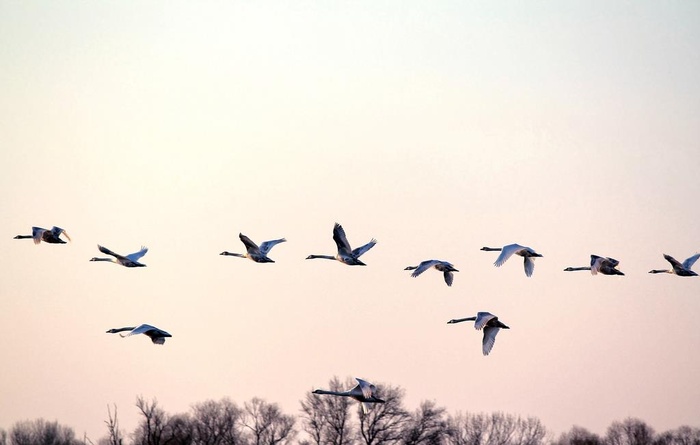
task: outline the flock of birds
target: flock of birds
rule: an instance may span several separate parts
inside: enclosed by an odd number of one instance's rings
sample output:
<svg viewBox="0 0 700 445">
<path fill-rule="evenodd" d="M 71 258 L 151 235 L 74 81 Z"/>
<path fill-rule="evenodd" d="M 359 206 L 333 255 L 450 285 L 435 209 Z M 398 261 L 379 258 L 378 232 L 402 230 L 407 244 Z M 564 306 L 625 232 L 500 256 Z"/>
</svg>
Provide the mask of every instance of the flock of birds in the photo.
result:
<svg viewBox="0 0 700 445">
<path fill-rule="evenodd" d="M 333 239 L 337 248 L 336 255 L 308 255 L 306 259 L 324 259 L 335 260 L 350 266 L 366 266 L 359 258 L 376 245 L 378 240 L 374 239 L 359 247 L 352 249 L 342 226 L 336 222 L 333 229 Z M 494 345 L 496 336 L 501 329 L 511 329 L 490 312 L 478 312 L 476 316 L 448 320 L 448 325 L 469 321 L 474 321 L 475 330 L 483 330 L 482 351 L 484 356 L 489 355 Z M 500 267 L 514 255 L 522 257 L 525 275 L 530 278 L 534 271 L 534 259 L 543 256 L 531 248 L 516 244 L 510 244 L 502 247 L 482 247 L 481 251 L 500 251 L 493 266 Z M 376 387 L 367 381 L 357 378 L 358 385 L 346 391 L 314 390 L 313 394 L 349 397 L 360 402 L 364 413 L 368 411 L 368 404 L 385 402 L 376 395 Z M 219 255 L 247 258 L 258 263 L 275 263 L 267 254 L 275 245 L 286 242 L 286 238 L 264 241 L 259 246 L 248 237 L 240 233 L 239 238 L 246 250 L 245 254 L 223 251 Z M 154 344 L 163 345 L 166 338 L 173 336 L 162 329 L 146 324 L 135 326 L 109 329 L 106 333 L 118 333 L 122 338 L 140 334 L 146 335 Z M 410 277 L 417 277 L 430 268 L 442 273 L 446 286 L 451 286 L 454 279 L 454 272 L 460 272 L 450 262 L 434 259 L 423 261 L 416 266 L 407 266 L 405 270 L 413 271 Z M 98 244 L 98 250 L 109 257 L 93 257 L 90 261 L 107 261 L 126 267 L 146 267 L 139 261 L 149 250 L 143 245 L 139 251 L 124 256 Z M 591 274 L 616 275 L 625 275 L 617 267 L 620 263 L 613 258 L 591 255 L 590 266 L 568 267 L 563 271 L 576 271 L 589 270 Z M 64 229 L 55 226 L 50 229 L 32 227 L 32 235 L 16 235 L 14 239 L 31 239 L 36 243 L 65 244 L 64 236 L 69 242 L 71 239 Z M 671 256 L 663 253 L 663 257 L 671 264 L 671 269 L 653 269 L 648 272 L 653 274 L 666 273 L 686 277 L 699 275 L 691 269 L 700 256 L 699 252 L 681 262 Z"/>
</svg>

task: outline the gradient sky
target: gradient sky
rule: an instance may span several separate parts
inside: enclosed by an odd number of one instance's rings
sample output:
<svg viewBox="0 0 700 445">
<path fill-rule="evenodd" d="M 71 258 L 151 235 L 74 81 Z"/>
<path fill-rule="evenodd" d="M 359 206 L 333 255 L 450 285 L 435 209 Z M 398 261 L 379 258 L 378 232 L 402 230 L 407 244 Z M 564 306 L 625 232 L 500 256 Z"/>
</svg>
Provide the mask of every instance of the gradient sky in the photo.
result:
<svg viewBox="0 0 700 445">
<path fill-rule="evenodd" d="M 304 395 L 334 377 L 354 376 L 404 387 L 408 409 L 428 398 L 452 411 L 500 411 L 539 418 L 556 435 L 576 424 L 601 434 L 612 421 L 634 415 L 660 431 L 686 424 L 698 426 L 700 358 L 700 279 L 648 274 L 648 270 L 667 267 L 662 252 L 682 260 L 700 249 L 699 219 L 700 3 L 691 1 L 431 2 L 401 0 L 364 2 L 276 1 L 152 2 L 0 1 L 0 361 L 0 427 L 9 428 L 15 421 L 42 417 L 66 424 L 95 441 L 106 433 L 107 404 L 117 404 L 124 432 L 137 426 L 136 397 L 155 398 L 170 413 L 187 411 L 192 403 L 228 397 L 240 404 L 257 395 L 296 415 Z M 378 245 L 363 257 L 368 267 L 349 267 L 326 260 L 304 261 L 307 254 L 333 254 L 332 226 L 342 223 L 353 246 L 378 238 Z M 501 332 L 490 356 L 482 357 L 479 334 L 470 324 L 446 325 L 448 319 L 473 315 L 478 311 L 495 312 L 512 330 Z M 525 278 L 519 257 L 496 269 L 492 264 L 498 254 L 478 249 L 518 242 L 541 252 L 532 278 Z M 223 250 L 242 252 L 239 231 L 258 242 L 285 236 L 289 241 L 272 249 L 273 265 L 217 255 Z M 124 254 L 149 246 L 140 270 L 89 261 L 99 243 Z M 402 268 L 433 257 L 450 261 L 460 270 L 451 289 L 432 270 L 415 280 Z M 593 253 L 619 259 L 624 278 L 561 272 L 567 266 L 585 266 Z M 150 323 L 173 334 L 162 348 L 143 338 L 120 339 L 106 329 Z M 64 227 L 74 240 L 68 245 L 38 245 L 12 236 L 29 233 L 32 225 Z"/>
</svg>

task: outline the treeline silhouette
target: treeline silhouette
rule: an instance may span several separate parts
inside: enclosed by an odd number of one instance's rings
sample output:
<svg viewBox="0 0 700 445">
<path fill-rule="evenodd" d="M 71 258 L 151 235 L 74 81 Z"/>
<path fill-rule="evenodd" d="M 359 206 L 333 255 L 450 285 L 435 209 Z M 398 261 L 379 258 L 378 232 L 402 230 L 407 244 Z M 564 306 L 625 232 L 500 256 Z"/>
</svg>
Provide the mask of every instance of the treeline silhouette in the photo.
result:
<svg viewBox="0 0 700 445">
<path fill-rule="evenodd" d="M 450 414 L 433 401 L 423 400 L 417 409 L 410 411 L 404 407 L 404 389 L 391 385 L 377 385 L 386 404 L 375 404 L 366 415 L 358 403 L 349 397 L 319 396 L 309 392 L 301 402 L 300 415 L 284 414 L 277 404 L 256 397 L 239 405 L 227 398 L 196 403 L 186 413 L 168 414 L 155 399 L 149 401 L 140 396 L 135 401 L 141 418 L 134 431 L 125 433 L 120 428 L 116 406 L 107 408 L 106 435 L 95 443 L 87 437 L 77 438 L 72 428 L 41 419 L 16 422 L 8 431 L 0 429 L 0 445 L 278 445 L 374 445 L 385 444 L 408 445 L 700 445 L 700 428 L 685 426 L 658 434 L 642 420 L 631 418 L 613 422 L 602 437 L 578 426 L 554 439 L 538 418 L 500 413 L 479 413 L 461 412 Z M 351 378 L 342 382 L 336 376 L 328 382 L 331 390 L 340 391 L 353 385 Z"/>
</svg>

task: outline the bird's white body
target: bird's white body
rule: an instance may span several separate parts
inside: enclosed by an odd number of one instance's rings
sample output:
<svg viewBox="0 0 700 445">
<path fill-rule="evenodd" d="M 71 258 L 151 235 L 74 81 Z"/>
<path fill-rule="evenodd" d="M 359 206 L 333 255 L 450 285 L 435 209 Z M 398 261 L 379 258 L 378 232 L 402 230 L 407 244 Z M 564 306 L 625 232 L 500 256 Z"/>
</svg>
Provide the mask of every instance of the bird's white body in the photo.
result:
<svg viewBox="0 0 700 445">
<path fill-rule="evenodd" d="M 443 273 L 444 280 L 448 287 L 452 285 L 454 276 L 452 272 L 459 272 L 452 264 L 446 261 L 438 260 L 427 260 L 422 262 L 417 266 L 408 266 L 403 270 L 414 270 L 410 277 L 417 277 L 427 270 L 433 268 Z"/>
<path fill-rule="evenodd" d="M 244 254 L 233 253 L 226 251 L 222 252 L 220 255 L 241 257 L 243 258 L 247 258 L 255 262 L 262 263 L 274 263 L 274 260 L 270 259 L 267 255 L 271 248 L 280 243 L 286 242 L 286 238 L 266 241 L 260 244 L 259 246 L 246 236 L 239 232 L 239 238 L 246 248 L 246 253 Z"/>
<path fill-rule="evenodd" d="M 476 330 L 483 330 L 482 349 L 483 355 L 486 356 L 490 353 L 495 343 L 495 339 L 500 329 L 510 329 L 509 327 L 498 320 L 498 317 L 488 312 L 478 312 L 476 317 L 470 317 L 458 319 L 452 319 L 446 323 L 451 324 L 467 321 L 473 321 L 475 322 L 474 326 Z"/>
<path fill-rule="evenodd" d="M 89 261 L 101 261 L 112 262 L 127 267 L 145 267 L 146 265 L 137 261 L 148 252 L 148 248 L 143 245 L 139 251 L 123 256 L 112 251 L 98 244 L 98 248 L 101 252 L 111 256 L 114 258 L 102 258 L 94 257 Z"/>
<path fill-rule="evenodd" d="M 534 271 L 534 263 L 533 259 L 537 257 L 542 257 L 542 255 L 536 252 L 531 248 L 517 244 L 511 244 L 501 247 L 503 248 L 496 248 L 484 247 L 480 250 L 489 251 L 500 251 L 500 254 L 494 263 L 494 266 L 499 267 L 503 265 L 511 256 L 515 254 L 524 258 L 524 270 L 527 277 L 531 277 Z"/>
<path fill-rule="evenodd" d="M 352 249 L 348 241 L 343 227 L 339 224 L 335 223 L 333 231 L 333 238 L 337 247 L 337 254 L 333 256 L 329 255 L 310 255 L 305 259 L 312 259 L 319 258 L 336 260 L 347 265 L 367 265 L 358 259 L 376 244 L 377 240 L 373 239 L 368 243 L 355 249 Z"/>
<path fill-rule="evenodd" d="M 338 396 L 349 397 L 354 399 L 361 403 L 362 409 L 365 414 L 368 412 L 369 408 L 368 404 L 375 403 L 385 403 L 385 401 L 377 397 L 377 389 L 374 385 L 360 378 L 355 378 L 358 383 L 356 386 L 349 390 L 345 391 L 333 391 L 318 389 L 313 391 L 314 394 L 322 394 Z"/>
</svg>

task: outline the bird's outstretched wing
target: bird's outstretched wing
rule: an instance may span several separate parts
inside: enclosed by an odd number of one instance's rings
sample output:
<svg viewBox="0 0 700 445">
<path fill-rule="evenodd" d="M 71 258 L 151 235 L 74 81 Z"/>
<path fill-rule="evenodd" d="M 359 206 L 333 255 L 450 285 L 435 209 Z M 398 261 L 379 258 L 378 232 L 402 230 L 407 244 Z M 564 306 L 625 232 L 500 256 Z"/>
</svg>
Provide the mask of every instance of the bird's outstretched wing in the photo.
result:
<svg viewBox="0 0 700 445">
<path fill-rule="evenodd" d="M 416 268 L 411 275 L 411 277 L 417 277 L 424 272 L 430 268 L 441 262 L 438 260 L 425 260 L 420 263 Z"/>
<path fill-rule="evenodd" d="M 356 258 L 358 258 L 361 256 L 377 244 L 377 240 L 373 238 L 370 242 L 362 246 L 355 249 L 351 251 L 352 255 Z"/>
<path fill-rule="evenodd" d="M 335 223 L 333 231 L 333 238 L 336 244 L 339 253 L 344 253 L 349 254 L 351 251 L 351 247 L 347 239 L 345 232 L 343 228 L 339 223 Z"/>
<path fill-rule="evenodd" d="M 686 259 L 682 264 L 684 268 L 690 270 L 695 263 L 700 257 L 700 253 L 698 253 Z"/>
<path fill-rule="evenodd" d="M 259 248 L 256 243 L 253 242 L 250 238 L 245 235 L 241 233 L 239 233 L 239 238 L 243 243 L 245 246 L 248 253 L 253 254 L 257 254 L 261 253 Z"/>
<path fill-rule="evenodd" d="M 98 244 L 98 248 L 102 253 L 113 256 L 116 258 L 120 259 L 124 259 L 125 257 L 112 251 L 109 249 Z"/>
<path fill-rule="evenodd" d="M 38 227 L 32 227 L 32 236 L 33 242 L 38 245 L 41 241 L 44 233 L 46 229 L 45 229 Z"/>
<path fill-rule="evenodd" d="M 476 330 L 480 330 L 491 320 L 495 318 L 497 318 L 498 317 L 488 312 L 478 312 L 477 315 L 474 326 Z"/>
<path fill-rule="evenodd" d="M 53 226 L 51 230 L 52 234 L 57 238 L 59 238 L 61 234 L 65 235 L 66 238 L 70 241 L 72 241 L 70 237 L 65 230 L 59 227 L 55 226 Z"/>
<path fill-rule="evenodd" d="M 453 281 L 454 277 L 453 272 L 448 270 L 446 270 L 443 272 L 444 280 L 448 286 L 452 286 Z"/>
<path fill-rule="evenodd" d="M 285 242 L 286 242 L 286 238 L 282 238 L 282 239 L 271 240 L 263 242 L 260 246 L 259 249 L 261 254 L 266 255 L 271 249 L 271 248 L 280 243 Z"/>
<path fill-rule="evenodd" d="M 368 399 L 372 397 L 373 393 L 374 385 L 362 379 L 358 378 L 356 378 L 356 380 L 361 391 L 363 396 Z"/>
<path fill-rule="evenodd" d="M 484 356 L 488 356 L 495 343 L 496 336 L 500 329 L 499 327 L 488 326 L 484 329 L 484 333 L 482 343 L 482 351 Z"/>
<path fill-rule="evenodd" d="M 534 258 L 532 257 L 527 256 L 525 257 L 524 258 L 524 267 L 525 273 L 527 277 L 531 277 L 534 271 Z"/>
<path fill-rule="evenodd" d="M 119 334 L 123 337 L 126 337 L 134 335 L 141 334 L 148 332 L 152 330 L 159 331 L 159 329 L 147 324 L 141 324 L 133 329 L 129 332 L 125 334 Z"/>
<path fill-rule="evenodd" d="M 517 244 L 512 244 L 503 247 L 500 254 L 494 263 L 495 267 L 499 267 L 502 265 L 515 253 L 525 248 Z"/>
<path fill-rule="evenodd" d="M 681 270 L 684 268 L 683 265 L 670 255 L 664 254 L 664 258 L 671 264 L 673 269 L 676 270 Z"/>
<path fill-rule="evenodd" d="M 144 246 L 141 246 L 141 249 L 137 252 L 132 253 L 126 256 L 126 258 L 132 261 L 136 262 L 148 252 L 148 248 Z"/>
</svg>

